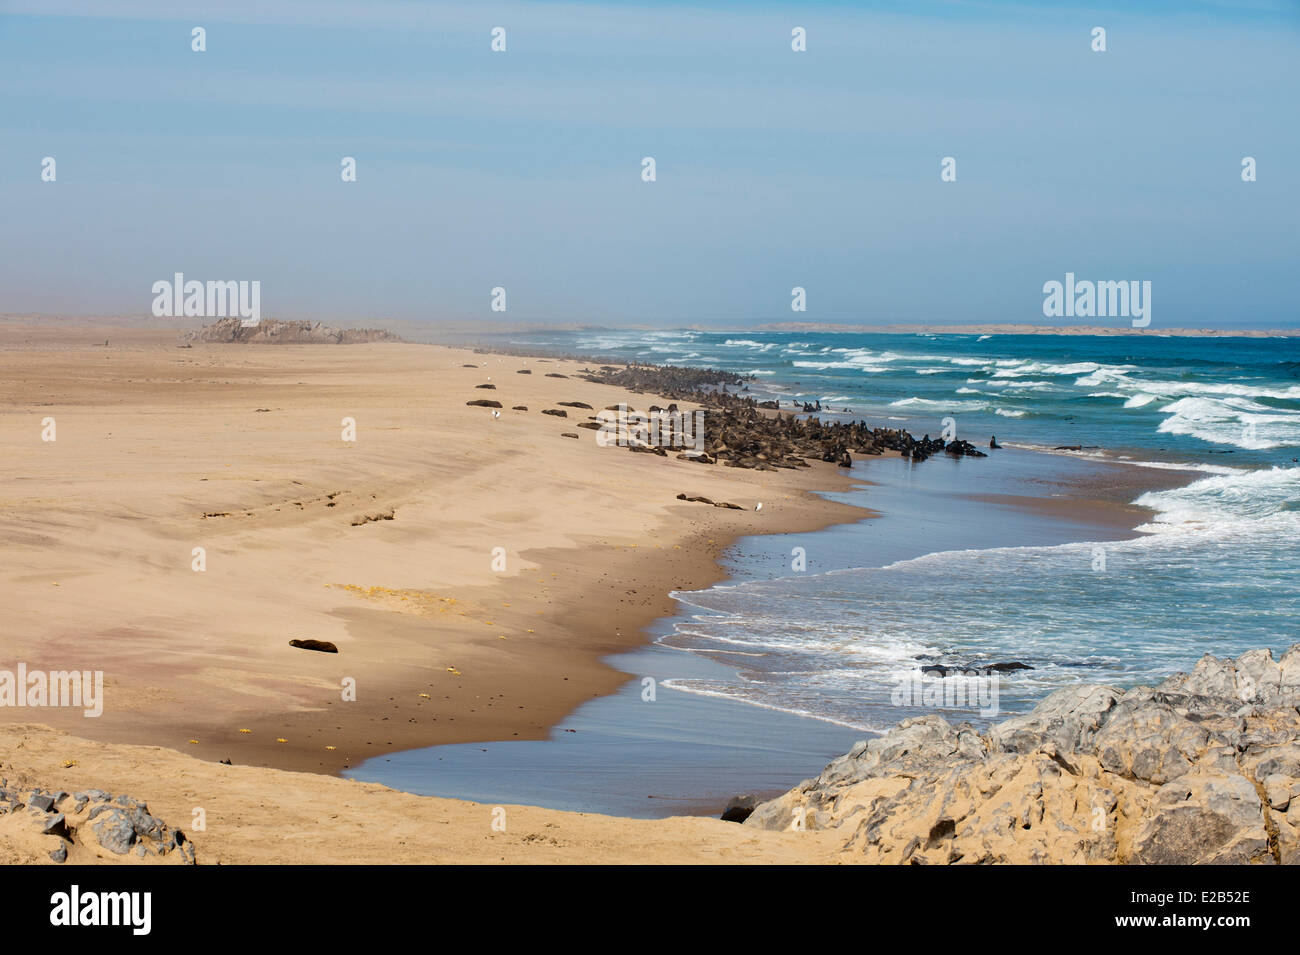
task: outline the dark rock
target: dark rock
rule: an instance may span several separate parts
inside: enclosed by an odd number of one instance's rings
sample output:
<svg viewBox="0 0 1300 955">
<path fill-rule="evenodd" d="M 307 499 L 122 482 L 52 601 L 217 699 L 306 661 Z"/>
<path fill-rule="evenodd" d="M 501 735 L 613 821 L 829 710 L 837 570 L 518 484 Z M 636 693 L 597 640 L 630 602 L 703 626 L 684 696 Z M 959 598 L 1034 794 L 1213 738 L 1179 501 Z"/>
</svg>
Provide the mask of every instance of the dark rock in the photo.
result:
<svg viewBox="0 0 1300 955">
<path fill-rule="evenodd" d="M 541 413 L 546 415 L 550 415 L 560 417 L 567 417 L 567 411 L 556 409 L 544 409 Z"/>
<path fill-rule="evenodd" d="M 30 809 L 36 810 L 42 812 L 52 812 L 55 804 L 55 800 L 52 796 L 43 794 L 34 794 L 27 799 L 27 804 Z"/>
<path fill-rule="evenodd" d="M 496 390 L 496 385 L 489 383 L 474 386 L 478 389 Z"/>
<path fill-rule="evenodd" d="M 487 399 L 477 399 L 466 402 L 466 406 L 474 406 L 492 408 L 503 408 L 502 404 L 498 401 Z"/>
<path fill-rule="evenodd" d="M 728 803 L 720 817 L 724 821 L 742 823 L 750 816 L 761 800 L 752 795 L 734 796 Z"/>
<path fill-rule="evenodd" d="M 129 815 L 123 810 L 110 808 L 99 822 L 95 823 L 92 828 L 100 845 L 115 854 L 122 855 L 127 853 L 136 840 L 136 832 Z"/>
</svg>

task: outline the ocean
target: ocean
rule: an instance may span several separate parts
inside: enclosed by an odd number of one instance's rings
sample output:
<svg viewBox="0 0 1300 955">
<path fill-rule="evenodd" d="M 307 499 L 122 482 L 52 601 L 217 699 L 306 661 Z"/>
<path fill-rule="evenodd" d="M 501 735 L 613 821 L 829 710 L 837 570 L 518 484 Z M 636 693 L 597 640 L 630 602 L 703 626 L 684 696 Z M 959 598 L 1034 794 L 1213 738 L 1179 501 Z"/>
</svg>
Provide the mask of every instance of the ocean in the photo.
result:
<svg viewBox="0 0 1300 955">
<path fill-rule="evenodd" d="M 993 435 L 1020 463 L 1011 471 L 991 460 L 871 461 L 867 478 L 897 485 L 911 473 L 909 491 L 943 495 L 932 504 L 945 519 L 965 521 L 976 533 L 957 536 L 957 547 L 890 559 L 862 547 L 860 563 L 839 549 L 830 570 L 799 572 L 769 559 L 760 571 L 702 592 L 677 595 L 690 612 L 660 642 L 738 666 L 736 680 L 678 681 L 678 689 L 721 695 L 875 731 L 913 713 L 890 705 L 891 692 L 921 663 L 959 666 L 1012 660 L 1033 668 L 1002 676 L 1000 715 L 1024 708 L 1059 686 L 1083 680 L 1127 685 L 1158 680 L 1208 652 L 1233 655 L 1256 646 L 1284 649 L 1300 637 L 1297 624 L 1300 510 L 1300 340 L 1137 336 L 779 334 L 680 332 L 572 334 L 514 340 L 627 360 L 710 366 L 755 376 L 748 389 L 758 399 L 821 403 L 824 417 L 862 417 L 934 436 L 949 428 L 984 449 Z M 1030 479 L 1026 451 L 1196 473 L 1190 485 L 1143 493 L 1132 501 L 1155 511 L 1136 540 L 1004 547 L 978 529 L 989 520 L 951 501 L 961 490 L 987 495 L 1041 492 L 1050 475 Z M 861 500 L 891 516 L 902 507 L 868 491 Z M 1061 445 L 1084 447 L 1081 452 L 1051 452 Z"/>
<path fill-rule="evenodd" d="M 837 496 L 879 510 L 881 517 L 812 534 L 746 537 L 728 555 L 729 580 L 706 590 L 676 594 L 682 611 L 656 628 L 654 648 L 614 662 L 628 672 L 655 674 L 666 696 L 727 702 L 726 720 L 683 706 L 690 719 L 715 720 L 729 735 L 655 729 L 655 742 L 672 742 L 664 767 L 693 766 L 696 786 L 729 740 L 743 757 L 718 783 L 720 795 L 761 770 L 764 783 L 792 786 L 853 739 L 929 710 L 981 726 L 1029 708 L 1053 689 L 1086 681 L 1132 687 L 1189 668 L 1202 654 L 1233 655 L 1261 646 L 1279 653 L 1298 640 L 1300 484 L 1300 339 L 812 333 L 600 332 L 505 335 L 491 344 L 634 361 L 714 367 L 753 376 L 748 392 L 760 400 L 821 403 L 823 417 L 857 417 L 920 434 L 953 434 L 987 450 L 992 435 L 1004 447 L 985 458 L 861 458 L 852 471 L 869 485 Z M 645 775 L 646 741 L 634 690 L 586 705 L 564 726 L 582 726 L 585 741 L 496 744 L 494 749 L 450 746 L 365 765 L 357 775 L 421 792 L 645 815 L 682 811 L 691 783 L 650 808 L 636 787 Z M 1036 513 L 1022 501 L 1114 497 L 1116 468 L 1130 468 L 1142 490 L 1119 502 L 1150 509 L 1138 530 L 1092 523 L 1065 507 Z M 906 692 L 921 665 L 979 668 L 992 662 L 1024 665 L 993 677 L 950 677 L 944 684 L 967 683 L 968 695 L 936 702 Z M 743 751 L 747 721 L 800 744 L 765 760 Z M 523 767 L 562 790 L 535 796 L 507 781 Z M 627 779 L 602 790 L 598 781 L 625 771 Z"/>
</svg>

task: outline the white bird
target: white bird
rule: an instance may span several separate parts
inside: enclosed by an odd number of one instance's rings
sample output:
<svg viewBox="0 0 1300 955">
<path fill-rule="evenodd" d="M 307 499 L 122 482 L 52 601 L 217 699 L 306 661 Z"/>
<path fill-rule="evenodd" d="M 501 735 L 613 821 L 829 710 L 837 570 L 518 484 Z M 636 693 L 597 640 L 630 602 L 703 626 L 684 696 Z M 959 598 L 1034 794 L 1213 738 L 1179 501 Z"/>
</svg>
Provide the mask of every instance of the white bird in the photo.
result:
<svg viewBox="0 0 1300 955">
<path fill-rule="evenodd" d="M 755 510 L 757 511 L 761 511 L 763 505 L 760 501 L 756 506 Z"/>
<path fill-rule="evenodd" d="M 494 410 L 492 413 L 494 418 L 499 418 L 500 416 L 500 411 Z"/>
</svg>

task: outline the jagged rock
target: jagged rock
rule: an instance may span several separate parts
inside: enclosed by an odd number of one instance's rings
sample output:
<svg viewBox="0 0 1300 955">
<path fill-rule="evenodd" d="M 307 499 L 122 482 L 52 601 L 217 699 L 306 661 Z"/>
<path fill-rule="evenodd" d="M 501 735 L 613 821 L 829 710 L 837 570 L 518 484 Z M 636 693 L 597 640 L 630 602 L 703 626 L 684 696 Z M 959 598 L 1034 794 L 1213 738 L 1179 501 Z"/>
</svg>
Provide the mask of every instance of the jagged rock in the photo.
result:
<svg viewBox="0 0 1300 955">
<path fill-rule="evenodd" d="M 492 408 L 503 408 L 502 404 L 498 401 L 489 399 L 477 399 L 466 402 L 467 406 L 474 406 Z"/>
<path fill-rule="evenodd" d="M 53 796 L 46 794 L 37 793 L 30 796 L 27 801 L 27 807 L 31 810 L 47 813 L 54 811 L 55 801 Z"/>
<path fill-rule="evenodd" d="M 743 823 L 751 814 L 760 801 L 757 797 L 750 795 L 742 795 L 731 798 L 725 808 L 720 817 L 724 821 Z"/>
<path fill-rule="evenodd" d="M 136 832 L 129 815 L 123 810 L 109 808 L 92 828 L 100 845 L 112 852 L 120 855 L 128 852 L 136 837 Z"/>
<path fill-rule="evenodd" d="M 546 415 L 550 415 L 560 417 L 567 417 L 567 411 L 559 409 L 544 409 L 541 413 Z"/>
<path fill-rule="evenodd" d="M 1276 662 L 1268 650 L 1251 651 L 1232 661 L 1205 656 L 1190 673 L 1174 675 L 1157 686 L 1122 690 L 1094 684 L 1054 691 L 1030 712 L 1006 720 L 982 733 L 966 722 L 956 726 L 933 714 L 905 720 L 882 736 L 859 743 L 815 778 L 756 808 L 744 824 L 768 829 L 842 829 L 846 848 L 870 862 L 921 864 L 974 863 L 1090 863 L 1199 864 L 1300 862 L 1300 689 L 1295 678 L 1300 659 L 1299 643 Z"/>
</svg>

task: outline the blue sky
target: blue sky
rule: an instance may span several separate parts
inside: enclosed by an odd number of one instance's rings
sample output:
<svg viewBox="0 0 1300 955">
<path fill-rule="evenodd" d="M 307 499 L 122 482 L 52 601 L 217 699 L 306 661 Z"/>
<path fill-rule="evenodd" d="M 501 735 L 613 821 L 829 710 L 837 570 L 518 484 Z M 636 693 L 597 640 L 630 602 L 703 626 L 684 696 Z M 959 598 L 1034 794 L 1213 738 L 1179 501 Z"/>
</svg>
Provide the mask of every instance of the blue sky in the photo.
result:
<svg viewBox="0 0 1300 955">
<path fill-rule="evenodd" d="M 1043 322 L 1041 285 L 1072 270 L 1082 279 L 1152 281 L 1153 326 L 1299 325 L 1300 2 L 1064 4 L 899 2 L 774 4 L 502 3 L 0 0 L 0 312 L 147 314 L 154 282 L 181 270 L 188 278 L 261 280 L 264 316 L 358 322 L 371 319 L 732 325 L 793 320 L 832 322 Z M 508 313 L 489 311 L 492 287 L 507 288 Z M 357 158 L 358 182 L 340 181 L 341 157 Z M 1241 157 L 1256 157 L 1259 181 L 1241 182 Z M 508 52 L 491 53 L 489 30 L 506 28 Z M 808 311 L 791 313 L 790 289 L 807 288 Z M 207 29 L 207 53 L 190 51 L 191 27 Z M 792 27 L 807 28 L 808 52 L 790 51 Z M 957 182 L 939 181 L 943 156 L 957 158 Z M 641 157 L 656 157 L 658 181 L 641 181 Z M 56 157 L 57 182 L 40 181 L 42 157 Z M 1108 52 L 1092 53 L 1090 31 L 1106 28 Z"/>
</svg>

